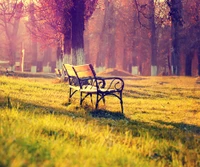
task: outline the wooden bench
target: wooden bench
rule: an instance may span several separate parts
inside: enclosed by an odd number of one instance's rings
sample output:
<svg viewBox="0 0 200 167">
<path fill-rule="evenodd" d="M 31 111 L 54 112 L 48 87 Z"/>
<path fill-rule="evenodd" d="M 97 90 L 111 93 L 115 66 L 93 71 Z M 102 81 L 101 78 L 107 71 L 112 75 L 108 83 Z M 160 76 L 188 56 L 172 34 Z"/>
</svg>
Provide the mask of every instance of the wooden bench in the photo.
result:
<svg viewBox="0 0 200 167">
<path fill-rule="evenodd" d="M 14 74 L 15 74 L 13 70 L 12 71 L 9 63 L 9 61 L 1 61 L 0 59 L 0 74 L 2 74 L 8 76 L 14 76 Z"/>
<path fill-rule="evenodd" d="M 7 69 L 9 68 L 4 68 L 0 67 L 0 75 L 13 76 L 15 75 L 15 72 L 11 70 Z"/>
<path fill-rule="evenodd" d="M 61 69 L 55 68 L 55 74 L 57 78 L 57 79 L 65 81 L 67 81 L 68 78 L 65 72 L 66 71 L 64 71 Z M 64 73 L 64 74 L 63 75 L 63 73 Z"/>
<path fill-rule="evenodd" d="M 119 99 L 121 106 L 121 110 L 123 114 L 123 103 L 122 94 L 124 86 L 124 80 L 119 77 L 100 77 L 96 76 L 95 70 L 91 64 L 80 65 L 78 66 L 74 66 L 67 64 L 63 64 L 64 69 L 66 72 L 68 76 L 69 86 L 69 101 L 70 103 L 72 97 L 76 92 L 80 92 L 80 105 L 82 105 L 82 103 L 88 95 L 89 96 L 91 97 L 91 103 L 92 101 L 92 95 L 96 95 L 96 100 L 95 109 L 98 109 L 98 105 L 101 100 L 105 103 L 105 97 L 107 96 L 111 96 L 115 97 Z"/>
<path fill-rule="evenodd" d="M 57 78 L 60 79 L 61 79 L 62 75 L 62 73 L 61 69 L 55 68 L 55 73 Z"/>
</svg>

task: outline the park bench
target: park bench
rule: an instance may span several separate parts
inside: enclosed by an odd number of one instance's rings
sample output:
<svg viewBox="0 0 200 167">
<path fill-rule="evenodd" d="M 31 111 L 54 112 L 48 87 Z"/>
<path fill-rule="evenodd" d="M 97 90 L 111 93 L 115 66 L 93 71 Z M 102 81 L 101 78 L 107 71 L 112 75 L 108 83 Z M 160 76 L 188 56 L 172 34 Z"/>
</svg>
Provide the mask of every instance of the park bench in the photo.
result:
<svg viewBox="0 0 200 167">
<path fill-rule="evenodd" d="M 68 78 L 65 72 L 66 71 L 62 71 L 64 70 L 62 69 L 55 68 L 55 74 L 58 80 L 59 79 L 60 80 L 67 81 Z"/>
<path fill-rule="evenodd" d="M 9 61 L 1 61 L 0 59 L 0 74 L 2 74 L 8 76 L 13 76 L 14 74 L 14 70 L 13 72 L 10 68 Z"/>
<path fill-rule="evenodd" d="M 4 68 L 0 67 L 0 74 L 8 76 L 14 76 L 15 74 L 15 72 L 7 68 Z"/>
<path fill-rule="evenodd" d="M 55 73 L 57 78 L 60 79 L 62 78 L 62 69 L 55 68 Z"/>
<path fill-rule="evenodd" d="M 98 109 L 99 102 L 102 100 L 105 105 L 105 97 L 108 96 L 113 96 L 119 99 L 121 106 L 121 110 L 123 114 L 123 103 L 122 94 L 124 86 L 124 82 L 122 78 L 118 77 L 100 77 L 96 76 L 95 70 L 91 64 L 89 64 L 74 66 L 67 64 L 63 64 L 64 70 L 65 70 L 67 75 L 68 75 L 69 87 L 69 101 L 70 103 L 72 97 L 76 92 L 80 92 L 80 104 L 81 106 L 86 97 L 90 96 L 91 100 L 92 104 L 93 103 L 92 99 L 92 95 L 96 95 L 96 100 L 95 109 Z"/>
</svg>

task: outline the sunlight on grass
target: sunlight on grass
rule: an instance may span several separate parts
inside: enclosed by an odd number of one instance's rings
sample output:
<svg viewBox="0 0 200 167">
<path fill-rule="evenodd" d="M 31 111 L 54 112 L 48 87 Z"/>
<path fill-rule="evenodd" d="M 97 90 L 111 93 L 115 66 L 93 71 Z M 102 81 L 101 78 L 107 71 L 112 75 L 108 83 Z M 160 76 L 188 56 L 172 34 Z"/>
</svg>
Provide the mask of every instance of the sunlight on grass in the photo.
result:
<svg viewBox="0 0 200 167">
<path fill-rule="evenodd" d="M 195 78 L 187 77 L 145 77 L 142 79 L 125 79 L 125 87 L 123 97 L 125 111 L 124 115 L 120 113 L 120 105 L 118 99 L 110 97 L 106 98 L 106 105 L 100 102 L 100 109 L 95 111 L 93 106 L 90 102 L 89 98 L 84 102 L 83 107 L 79 107 L 79 94 L 74 96 L 71 104 L 68 103 L 68 87 L 67 83 L 56 83 L 54 79 L 20 78 L 5 77 L 0 76 L 0 166 L 56 166 L 60 167 L 73 166 L 83 166 L 87 167 L 94 166 L 127 166 L 150 167 L 148 166 L 164 167 L 168 166 L 177 167 L 185 166 L 190 167 L 200 167 L 200 85 L 195 83 Z"/>
</svg>

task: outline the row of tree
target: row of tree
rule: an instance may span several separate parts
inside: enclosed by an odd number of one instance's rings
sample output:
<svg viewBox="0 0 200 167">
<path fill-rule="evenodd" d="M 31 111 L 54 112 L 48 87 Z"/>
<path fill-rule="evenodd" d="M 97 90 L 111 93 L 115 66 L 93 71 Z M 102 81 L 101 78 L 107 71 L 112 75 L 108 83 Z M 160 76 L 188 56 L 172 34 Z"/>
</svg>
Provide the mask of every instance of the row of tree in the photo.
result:
<svg viewBox="0 0 200 167">
<path fill-rule="evenodd" d="M 7 44 L 9 52 L 10 64 L 14 64 L 17 51 L 16 50 L 17 33 L 20 25 L 20 19 L 23 17 L 27 18 L 25 24 L 33 42 L 31 46 L 33 58 L 32 65 L 37 65 L 38 54 L 37 53 L 38 41 L 42 47 L 55 47 L 57 50 L 57 58 L 61 65 L 63 63 L 77 64 L 92 63 L 97 69 L 112 68 L 119 68 L 136 74 L 149 75 L 156 75 L 161 72 L 165 74 L 185 75 L 200 74 L 200 2 L 197 0 L 167 0 L 163 1 L 159 0 L 68 0 L 37 0 L 33 1 L 11 0 L 3 0 L 0 4 L 0 29 L 7 39 Z"/>
<path fill-rule="evenodd" d="M 139 73 L 143 75 L 156 75 L 159 73 L 166 75 L 176 74 L 175 75 L 200 75 L 200 54 L 199 47 L 200 33 L 199 35 L 200 27 L 200 22 L 199 18 L 200 10 L 199 6 L 200 2 L 197 0 L 186 1 L 188 0 L 167 0 L 163 1 L 155 0 L 151 0 L 147 1 L 143 0 L 131 0 L 115 1 L 103 0 L 104 5 L 103 10 L 103 15 L 101 9 L 94 11 L 93 20 L 89 20 L 89 32 L 85 44 L 90 46 L 85 48 L 86 57 L 88 54 L 90 61 L 94 55 L 96 62 L 93 63 L 97 66 L 116 67 L 132 72 L 136 66 L 136 73 Z M 92 29 L 90 28 L 95 23 L 97 26 Z M 94 52 L 95 45 L 99 47 Z M 96 19 L 100 20 L 99 24 Z"/>
<path fill-rule="evenodd" d="M 37 64 L 38 54 L 38 41 L 42 48 L 52 46 L 57 47 L 57 51 L 58 59 L 62 58 L 62 50 L 64 53 L 66 61 L 70 61 L 74 64 L 80 64 L 84 63 L 83 41 L 84 23 L 91 16 L 93 11 L 94 11 L 97 0 L 66 0 L 68 1 L 60 0 L 38 0 L 33 1 L 23 0 L 4 0 L 0 2 L 0 24 L 2 32 L 5 36 L 8 42 L 7 45 L 9 51 L 8 55 L 11 66 L 14 66 L 16 61 L 16 56 L 18 43 L 22 43 L 16 38 L 19 37 L 19 31 L 20 21 L 25 18 L 27 19 L 25 23 L 26 27 L 33 41 L 31 45 L 32 49 L 32 65 Z"/>
</svg>

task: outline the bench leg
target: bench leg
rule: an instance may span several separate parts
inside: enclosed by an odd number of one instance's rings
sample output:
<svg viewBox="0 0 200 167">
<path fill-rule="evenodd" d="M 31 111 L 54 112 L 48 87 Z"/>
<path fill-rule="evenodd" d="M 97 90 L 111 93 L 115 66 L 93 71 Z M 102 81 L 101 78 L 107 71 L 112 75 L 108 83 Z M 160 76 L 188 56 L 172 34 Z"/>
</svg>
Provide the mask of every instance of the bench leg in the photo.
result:
<svg viewBox="0 0 200 167">
<path fill-rule="evenodd" d="M 103 102 L 105 106 L 105 97 L 103 97 Z"/>
<path fill-rule="evenodd" d="M 120 98 L 121 110 L 123 114 L 123 102 L 122 97 L 122 93 L 120 93 Z"/>
<path fill-rule="evenodd" d="M 80 92 L 80 106 L 82 106 L 82 103 L 88 95 L 90 95 L 91 101 L 92 105 L 93 104 L 92 95 L 91 93 L 87 93 L 83 98 L 83 94 L 84 93 Z"/>
<path fill-rule="evenodd" d="M 72 91 L 74 90 L 71 88 L 69 90 L 69 97 L 68 101 L 71 102 L 71 99 L 73 95 L 78 91 L 76 90 Z"/>
<path fill-rule="evenodd" d="M 72 91 L 70 87 L 69 92 L 69 97 L 68 101 L 70 104 L 71 100 L 71 93 Z"/>
<path fill-rule="evenodd" d="M 123 114 L 123 102 L 124 101 L 120 100 L 121 106 L 121 110 Z"/>
<path fill-rule="evenodd" d="M 82 98 L 82 92 L 80 92 L 80 106 L 82 106 L 83 99 Z"/>
<path fill-rule="evenodd" d="M 95 108 L 97 111 L 98 108 L 98 104 L 99 100 L 98 97 L 98 93 L 96 96 L 96 103 Z"/>
<path fill-rule="evenodd" d="M 91 93 L 90 96 L 92 105 L 93 104 L 92 95 Z"/>
<path fill-rule="evenodd" d="M 95 109 L 98 109 L 98 105 L 101 100 L 103 100 L 104 106 L 105 104 L 105 95 L 103 94 L 96 94 L 96 105 Z"/>
</svg>

